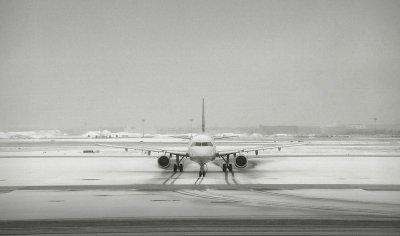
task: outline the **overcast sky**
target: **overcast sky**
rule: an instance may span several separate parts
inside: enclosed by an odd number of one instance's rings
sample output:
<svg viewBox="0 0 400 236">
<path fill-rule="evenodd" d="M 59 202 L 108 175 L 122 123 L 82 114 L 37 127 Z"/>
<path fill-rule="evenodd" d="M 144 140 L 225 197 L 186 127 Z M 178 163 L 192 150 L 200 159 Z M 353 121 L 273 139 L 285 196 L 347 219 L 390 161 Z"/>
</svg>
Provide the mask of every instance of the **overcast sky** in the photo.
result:
<svg viewBox="0 0 400 236">
<path fill-rule="evenodd" d="M 336 123 L 373 123 L 373 117 L 378 117 L 380 123 L 400 123 L 400 1 L 186 1 L 39 1 L 0 1 L 0 129 L 28 127 L 39 128 L 64 128 L 88 126 L 117 126 L 138 125 L 144 117 L 149 126 L 187 126 L 191 117 L 199 124 L 201 117 L 201 99 L 205 97 L 207 125 L 230 126 L 285 125 L 320 125 Z"/>
</svg>

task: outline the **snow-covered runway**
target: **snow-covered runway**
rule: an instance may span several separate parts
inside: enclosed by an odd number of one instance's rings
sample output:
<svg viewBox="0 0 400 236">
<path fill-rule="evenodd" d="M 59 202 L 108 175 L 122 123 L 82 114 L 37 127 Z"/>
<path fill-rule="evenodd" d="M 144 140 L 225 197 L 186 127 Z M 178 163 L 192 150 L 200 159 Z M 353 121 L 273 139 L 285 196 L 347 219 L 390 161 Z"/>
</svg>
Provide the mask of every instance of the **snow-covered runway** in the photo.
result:
<svg viewBox="0 0 400 236">
<path fill-rule="evenodd" d="M 393 139 L 339 140 L 313 140 L 310 145 L 284 149 L 280 152 L 273 150 L 261 153 L 259 157 L 249 156 L 249 166 L 244 169 L 234 169 L 233 173 L 225 173 L 221 171 L 221 162 L 209 163 L 206 178 L 198 178 L 198 165 L 186 159 L 183 172 L 173 173 L 171 169 L 160 169 L 157 165 L 157 156 L 145 156 L 139 152 L 127 152 L 123 150 L 103 148 L 99 149 L 90 142 L 74 141 L 63 142 L 57 145 L 57 141 L 42 142 L 0 141 L 0 221 L 33 220 L 57 220 L 61 221 L 83 219 L 152 219 L 156 218 L 173 219 L 283 219 L 287 220 L 302 219 L 317 219 L 336 220 L 340 219 L 365 220 L 378 220 L 400 222 L 400 162 L 399 139 Z M 180 149 L 181 143 L 151 143 L 150 145 L 172 145 Z M 224 143 L 224 146 L 253 145 L 251 142 L 241 143 Z M 93 149 L 96 153 L 82 154 L 86 149 Z"/>
</svg>

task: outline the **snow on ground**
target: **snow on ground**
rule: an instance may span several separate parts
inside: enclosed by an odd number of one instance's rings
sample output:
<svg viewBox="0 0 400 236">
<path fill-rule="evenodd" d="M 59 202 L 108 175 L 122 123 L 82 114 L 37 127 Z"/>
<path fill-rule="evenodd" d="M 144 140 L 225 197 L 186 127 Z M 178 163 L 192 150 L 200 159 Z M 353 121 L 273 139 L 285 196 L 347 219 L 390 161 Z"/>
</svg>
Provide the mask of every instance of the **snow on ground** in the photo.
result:
<svg viewBox="0 0 400 236">
<path fill-rule="evenodd" d="M 38 131 L 31 131 L 11 132 L 0 132 L 0 139 L 45 139 L 62 137 L 66 135 L 66 134 L 59 130 L 42 130 Z"/>
<path fill-rule="evenodd" d="M 369 191 L 361 189 L 304 189 L 300 190 L 289 190 L 271 191 L 280 194 L 285 194 L 291 196 L 302 197 L 312 199 L 332 199 L 337 200 L 358 202 L 373 203 L 379 203 L 396 204 L 400 205 L 400 191 Z"/>
<path fill-rule="evenodd" d="M 385 192 L 381 191 L 372 193 L 365 191 L 356 191 L 329 190 L 329 194 L 322 195 L 317 192 L 304 194 L 305 191 L 230 191 L 212 190 L 200 191 L 196 190 L 160 191 L 139 191 L 135 190 L 119 191 L 88 190 L 84 191 L 48 191 L 17 190 L 6 194 L 0 194 L 0 220 L 41 219 L 60 219 L 127 218 L 173 218 L 177 217 L 188 218 L 202 218 L 206 217 L 221 218 L 241 218 L 245 217 L 256 218 L 317 218 L 326 219 L 332 217 L 343 219 L 350 216 L 376 216 L 399 217 L 400 211 L 400 203 L 394 199 L 399 197 L 399 192 Z M 359 195 L 360 201 L 350 197 L 355 194 Z M 389 199 L 386 203 L 384 199 Z M 364 199 L 368 199 L 367 203 Z"/>
<path fill-rule="evenodd" d="M 14 192 L 0 195 L 0 220 L 33 219 L 66 219 L 73 218 L 77 219 L 92 218 L 115 218 L 126 217 L 147 218 L 151 217 L 162 218 L 187 217 L 199 218 L 206 217 L 228 217 L 241 216 L 245 215 L 250 216 L 271 214 L 276 214 L 276 211 L 272 212 L 263 211 L 252 208 L 246 208 L 240 204 L 235 205 L 221 204 L 220 199 L 204 199 L 200 196 L 191 196 L 191 192 L 180 193 L 170 192 L 160 192 L 154 191 L 150 192 L 134 191 L 39 191 L 14 191 Z M 282 215 L 291 215 L 300 210 L 292 209 L 288 209 L 278 213 Z"/>
<path fill-rule="evenodd" d="M 342 141 L 316 140 L 309 145 L 284 148 L 280 152 L 275 149 L 261 152 L 259 158 L 250 153 L 248 167 L 241 169 L 235 169 L 234 175 L 223 176 L 220 159 L 207 165 L 209 171 L 207 177 L 203 180 L 203 184 L 226 184 L 230 183 L 249 184 L 353 184 L 400 184 L 400 153 L 398 143 L 399 139 L 369 139 L 366 143 L 355 144 L 354 140 Z M 64 142 L 60 141 L 52 142 L 0 142 L 0 185 L 6 186 L 19 185 L 42 185 L 51 184 L 55 185 L 74 184 L 137 184 L 162 183 L 172 175 L 172 165 L 167 169 L 160 169 L 157 164 L 158 153 L 151 153 L 151 156 L 144 156 L 143 152 L 103 147 L 96 146 L 85 138 L 85 141 Z M 199 166 L 187 159 L 185 163 L 185 171 L 174 180 L 174 184 L 193 184 L 197 179 Z M 163 147 L 178 150 L 185 150 L 185 143 L 151 143 L 145 144 L 136 142 L 125 144 L 136 146 L 149 145 L 153 147 Z M 219 149 L 236 149 L 246 146 L 259 146 L 258 140 L 256 143 L 226 143 Z M 84 150 L 93 150 L 95 153 L 83 153 Z M 84 179 L 97 179 L 92 181 Z"/>
<path fill-rule="evenodd" d="M 61 158 L 0 158 L 0 186 L 9 186 L 52 185 L 125 184 L 169 184 L 173 181 L 165 183 L 169 178 L 174 178 L 173 184 L 193 184 L 198 180 L 199 165 L 186 159 L 183 173 L 178 173 L 174 177 L 171 169 L 162 169 L 157 167 L 157 157 L 109 157 L 87 158 Z M 207 164 L 208 172 L 206 177 L 201 184 L 396 184 L 400 184 L 400 173 L 398 169 L 400 165 L 400 158 L 394 157 L 323 157 L 287 157 L 283 158 L 275 157 L 266 159 L 251 160 L 248 167 L 244 169 L 234 169 L 234 176 L 230 173 L 225 175 L 218 164 Z"/>
<path fill-rule="evenodd" d="M 333 140 L 314 140 L 310 145 L 285 148 L 280 152 L 276 150 L 268 150 L 258 157 L 250 156 L 248 167 L 243 169 L 234 168 L 234 172 L 221 172 L 221 160 L 207 165 L 207 174 L 205 178 L 198 178 L 199 165 L 189 160 L 184 161 L 184 172 L 173 173 L 172 168 L 162 169 L 157 166 L 157 155 L 145 156 L 141 152 L 107 148 L 95 146 L 93 140 L 83 139 L 63 141 L 36 140 L 0 141 L 0 220 L 31 219 L 69 219 L 133 217 L 137 218 L 168 217 L 244 217 L 255 218 L 260 217 L 315 218 L 334 217 L 341 218 L 351 215 L 400 217 L 400 191 L 369 191 L 361 189 L 361 185 L 400 186 L 400 162 L 399 139 Z M 185 149 L 184 141 L 153 142 L 155 139 L 146 139 L 146 145 Z M 288 186 L 283 190 L 239 190 L 248 184 L 273 185 Z M 262 141 L 226 142 L 219 148 L 233 149 L 244 146 L 259 146 Z M 135 186 L 158 186 L 164 190 L 175 185 L 185 187 L 169 191 L 154 191 L 134 190 Z M 228 191 L 210 187 L 204 190 L 197 190 L 191 187 L 200 185 L 209 186 L 228 186 L 237 187 Z M 316 184 L 324 185 L 323 189 L 293 189 L 289 186 Z M 358 186 L 351 189 L 334 189 L 329 186 L 340 185 Z M 127 144 L 139 146 L 143 143 L 126 139 Z M 85 149 L 94 149 L 95 153 L 83 154 Z M 121 140 L 107 139 L 111 142 L 122 142 Z M 75 190 L 76 186 L 81 186 L 80 191 Z M 270 140 L 263 143 L 273 145 Z M 30 185 L 34 190 L 26 190 Z"/>
</svg>

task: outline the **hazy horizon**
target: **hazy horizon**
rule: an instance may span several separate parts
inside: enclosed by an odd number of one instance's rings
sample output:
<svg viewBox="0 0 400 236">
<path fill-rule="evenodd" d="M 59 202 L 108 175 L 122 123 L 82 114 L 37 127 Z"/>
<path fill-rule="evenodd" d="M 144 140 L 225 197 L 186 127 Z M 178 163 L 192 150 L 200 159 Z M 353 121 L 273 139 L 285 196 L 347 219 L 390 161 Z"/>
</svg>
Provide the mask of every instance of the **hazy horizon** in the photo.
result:
<svg viewBox="0 0 400 236">
<path fill-rule="evenodd" d="M 107 126 L 112 127 L 141 126 L 141 120 L 146 118 L 146 124 L 153 127 L 186 127 L 190 125 L 189 119 L 194 118 L 193 126 L 199 126 L 201 118 L 201 98 L 206 100 L 206 126 L 309 125 L 344 124 L 373 124 L 373 118 L 377 116 L 379 124 L 398 124 L 400 119 L 400 78 L 400 1 L 92 1 L 12 1 L 0 0 L 0 118 L 0 129 L 24 128 L 61 129 Z"/>
</svg>

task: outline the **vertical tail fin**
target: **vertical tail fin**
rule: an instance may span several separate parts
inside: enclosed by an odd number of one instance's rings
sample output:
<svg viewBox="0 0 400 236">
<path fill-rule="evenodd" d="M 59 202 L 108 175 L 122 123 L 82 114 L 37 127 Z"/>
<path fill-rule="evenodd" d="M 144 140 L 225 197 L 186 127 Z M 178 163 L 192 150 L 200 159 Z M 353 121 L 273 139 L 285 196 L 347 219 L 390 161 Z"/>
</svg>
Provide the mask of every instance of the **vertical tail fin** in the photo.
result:
<svg viewBox="0 0 400 236">
<path fill-rule="evenodd" d="M 204 105 L 204 99 L 203 97 L 202 106 L 202 133 L 206 132 L 205 131 L 205 120 Z"/>
</svg>

